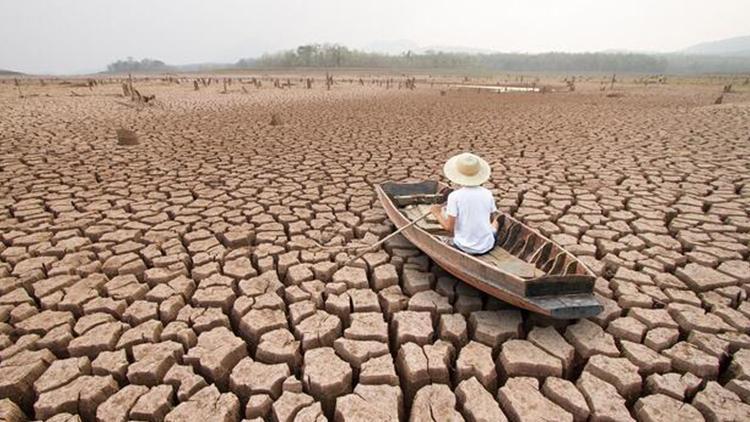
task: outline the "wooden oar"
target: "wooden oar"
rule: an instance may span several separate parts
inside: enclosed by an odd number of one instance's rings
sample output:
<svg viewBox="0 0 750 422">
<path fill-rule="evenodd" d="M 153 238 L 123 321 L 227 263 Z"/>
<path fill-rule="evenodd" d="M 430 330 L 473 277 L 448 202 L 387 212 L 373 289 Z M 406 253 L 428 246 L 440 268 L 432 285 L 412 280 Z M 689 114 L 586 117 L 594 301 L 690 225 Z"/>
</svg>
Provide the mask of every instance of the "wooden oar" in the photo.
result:
<svg viewBox="0 0 750 422">
<path fill-rule="evenodd" d="M 348 261 L 341 266 L 343 267 L 348 266 L 364 256 L 366 254 L 374 248 L 382 244 L 388 240 L 392 238 L 404 230 L 414 225 L 427 217 L 433 213 L 429 210 L 428 212 L 392 233 L 381 240 L 369 246 L 364 247 L 367 248 L 354 258 Z"/>
</svg>

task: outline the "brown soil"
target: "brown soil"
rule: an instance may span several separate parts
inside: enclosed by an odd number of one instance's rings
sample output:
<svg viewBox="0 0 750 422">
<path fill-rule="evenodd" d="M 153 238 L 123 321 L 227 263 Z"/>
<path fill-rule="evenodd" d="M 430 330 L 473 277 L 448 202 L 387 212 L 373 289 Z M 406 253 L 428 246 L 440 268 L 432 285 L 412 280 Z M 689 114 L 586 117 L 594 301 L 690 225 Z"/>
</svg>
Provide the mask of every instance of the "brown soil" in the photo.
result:
<svg viewBox="0 0 750 422">
<path fill-rule="evenodd" d="M 21 99 L 11 80 L 0 80 L 0 340 L 0 414 L 10 418 L 73 420 L 180 420 L 186 417 L 233 421 L 257 417 L 280 420 L 414 420 L 447 419 L 665 420 L 679 413 L 685 420 L 750 419 L 750 132 L 750 92 L 725 93 L 722 105 L 713 105 L 722 83 L 679 83 L 657 86 L 618 83 L 616 93 L 600 92 L 598 80 L 578 82 L 574 92 L 492 94 L 417 81 L 414 91 L 366 78 L 364 86 L 339 76 L 329 91 L 323 83 L 280 89 L 266 76 L 262 83 L 204 84 L 196 91 L 189 76 L 180 82 L 136 79 L 133 85 L 158 99 L 143 105 L 121 100 L 121 80 L 107 81 L 73 96 L 66 85 L 25 80 Z M 373 184 L 387 180 L 440 178 L 443 160 L 460 151 L 474 151 L 489 160 L 494 171 L 489 184 L 501 208 L 564 245 L 599 275 L 595 289 L 606 310 L 584 321 L 551 321 L 515 309 L 454 280 L 402 238 L 341 270 L 336 267 L 348 258 L 315 243 L 373 242 L 394 230 L 374 196 Z M 119 145 L 117 128 L 133 128 L 139 143 Z"/>
</svg>

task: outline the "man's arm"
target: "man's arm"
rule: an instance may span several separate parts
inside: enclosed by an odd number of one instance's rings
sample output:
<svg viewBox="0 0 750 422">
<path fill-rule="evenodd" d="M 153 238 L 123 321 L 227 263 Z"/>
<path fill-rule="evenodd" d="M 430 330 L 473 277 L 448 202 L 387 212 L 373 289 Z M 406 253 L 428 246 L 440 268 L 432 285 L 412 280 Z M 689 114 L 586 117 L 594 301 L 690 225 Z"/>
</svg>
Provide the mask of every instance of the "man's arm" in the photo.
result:
<svg viewBox="0 0 750 422">
<path fill-rule="evenodd" d="M 452 234 L 453 234 L 455 226 L 455 217 L 448 215 L 444 215 L 442 206 L 438 204 L 432 206 L 430 210 L 437 220 L 442 227 L 447 231 Z"/>
</svg>

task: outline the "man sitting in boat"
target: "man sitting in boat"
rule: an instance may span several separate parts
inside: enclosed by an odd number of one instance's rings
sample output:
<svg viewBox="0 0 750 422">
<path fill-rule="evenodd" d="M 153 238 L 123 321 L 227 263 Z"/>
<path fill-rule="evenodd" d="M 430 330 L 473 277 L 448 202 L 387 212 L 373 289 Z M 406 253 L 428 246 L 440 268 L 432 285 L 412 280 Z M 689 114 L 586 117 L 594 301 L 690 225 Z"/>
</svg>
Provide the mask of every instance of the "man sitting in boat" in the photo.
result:
<svg viewBox="0 0 750 422">
<path fill-rule="evenodd" d="M 452 182 L 462 187 L 449 194 L 445 209 L 440 205 L 434 205 L 431 209 L 432 213 L 445 230 L 453 234 L 452 242 L 455 247 L 469 254 L 480 255 L 489 252 L 495 245 L 498 227 L 497 221 L 492 221 L 492 214 L 497 211 L 492 193 L 481 185 L 488 180 L 491 172 L 489 164 L 481 158 L 471 153 L 463 153 L 450 158 L 443 167 L 445 176 Z"/>
</svg>

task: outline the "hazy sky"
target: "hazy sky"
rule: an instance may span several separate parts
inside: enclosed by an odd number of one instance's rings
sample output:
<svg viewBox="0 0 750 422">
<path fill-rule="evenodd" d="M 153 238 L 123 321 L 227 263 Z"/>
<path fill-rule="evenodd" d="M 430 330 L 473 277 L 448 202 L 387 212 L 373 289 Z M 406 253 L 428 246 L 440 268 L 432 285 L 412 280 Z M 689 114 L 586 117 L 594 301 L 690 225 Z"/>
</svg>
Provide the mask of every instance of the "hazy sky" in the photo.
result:
<svg viewBox="0 0 750 422">
<path fill-rule="evenodd" d="M 421 46 L 461 46 L 504 51 L 536 52 L 551 51 L 593 51 L 611 49 L 662 51 L 677 50 L 699 42 L 750 34 L 750 0 L 470 0 L 452 1 L 430 0 L 391 0 L 369 1 L 345 0 L 286 0 L 264 1 L 238 0 L 0 0 L 0 68 L 33 73 L 69 73 L 102 71 L 108 63 L 127 56 L 156 58 L 171 64 L 203 62 L 233 62 L 240 58 L 312 42 L 338 42 L 358 49 L 381 41 L 410 40 Z"/>
</svg>

